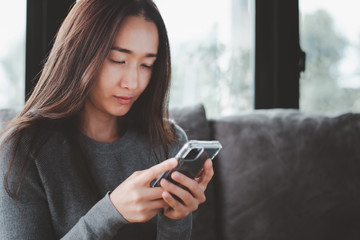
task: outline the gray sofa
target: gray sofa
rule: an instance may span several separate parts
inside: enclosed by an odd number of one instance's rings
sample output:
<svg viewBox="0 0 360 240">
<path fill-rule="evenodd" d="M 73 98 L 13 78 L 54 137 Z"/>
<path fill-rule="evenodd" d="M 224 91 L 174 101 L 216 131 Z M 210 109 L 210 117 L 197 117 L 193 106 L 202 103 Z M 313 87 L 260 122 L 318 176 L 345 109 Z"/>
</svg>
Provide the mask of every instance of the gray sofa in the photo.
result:
<svg viewBox="0 0 360 240">
<path fill-rule="evenodd" d="M 215 174 L 206 191 L 207 200 L 194 214 L 193 239 L 218 240 L 296 240 L 305 239 L 328 240 L 335 239 L 339 240 L 360 239 L 360 114 L 350 113 L 332 117 L 321 115 L 305 114 L 295 110 L 256 110 L 235 116 L 212 119 L 207 119 L 203 105 L 196 105 L 191 107 L 171 109 L 171 117 L 187 132 L 189 139 L 201 140 L 216 139 L 222 143 L 223 149 L 214 161 Z M 14 116 L 15 111 L 0 110 L 0 129 L 6 120 Z"/>
<path fill-rule="evenodd" d="M 193 239 L 246 240 L 337 240 L 360 239 L 360 114 L 350 113 L 331 117 L 305 114 L 295 110 L 256 110 L 239 115 L 208 120 L 201 105 L 180 109 L 173 109 L 172 116 L 187 133 L 190 139 L 217 139 L 222 143 L 223 149 L 214 161 L 215 176 L 207 190 L 207 202 L 202 205 L 194 215 L 194 226 Z"/>
</svg>

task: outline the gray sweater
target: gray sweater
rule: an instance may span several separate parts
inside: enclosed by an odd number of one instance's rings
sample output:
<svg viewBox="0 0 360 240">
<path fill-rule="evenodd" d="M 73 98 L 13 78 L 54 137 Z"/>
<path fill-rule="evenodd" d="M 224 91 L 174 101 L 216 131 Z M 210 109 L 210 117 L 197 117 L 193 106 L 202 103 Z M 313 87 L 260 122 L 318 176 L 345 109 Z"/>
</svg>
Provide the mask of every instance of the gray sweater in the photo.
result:
<svg viewBox="0 0 360 240">
<path fill-rule="evenodd" d="M 41 147 L 35 158 L 35 164 L 31 165 L 20 189 L 18 202 L 12 200 L 6 193 L 3 185 L 4 175 L 8 165 L 8 158 L 4 158 L 5 154 L 4 149 L 0 154 L 0 239 L 112 239 L 190 239 L 192 215 L 190 215 L 180 220 L 171 220 L 159 213 L 156 217 L 145 223 L 130 224 L 119 214 L 109 199 L 109 193 L 135 171 L 146 169 L 156 164 L 155 156 L 152 151 L 146 138 L 133 130 L 128 130 L 125 135 L 115 142 L 107 143 L 97 142 L 81 134 L 77 134 L 79 143 L 86 155 L 86 161 L 95 183 L 98 194 L 94 194 L 90 184 L 81 176 L 74 166 L 74 158 L 79 157 L 71 155 L 70 144 L 61 132 L 54 132 Z M 170 146 L 170 156 L 174 156 L 183 143 L 187 140 L 186 133 L 175 124 L 179 143 L 174 145 Z M 15 159 L 24 158 L 24 150 L 29 147 L 27 141 L 23 140 L 20 148 Z M 161 161 L 165 160 L 163 151 L 159 148 L 155 151 L 159 154 Z M 15 166 L 16 171 L 20 171 L 19 167 Z"/>
</svg>

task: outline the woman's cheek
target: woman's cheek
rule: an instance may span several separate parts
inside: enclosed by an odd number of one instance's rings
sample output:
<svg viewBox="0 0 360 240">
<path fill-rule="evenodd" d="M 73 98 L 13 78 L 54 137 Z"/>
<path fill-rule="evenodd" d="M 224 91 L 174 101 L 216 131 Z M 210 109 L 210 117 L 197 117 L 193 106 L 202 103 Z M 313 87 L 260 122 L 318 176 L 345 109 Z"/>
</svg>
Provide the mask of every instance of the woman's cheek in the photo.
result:
<svg viewBox="0 0 360 240">
<path fill-rule="evenodd" d="M 144 73 L 141 75 L 143 75 L 141 81 L 142 89 L 145 90 L 145 89 L 149 83 L 152 75 L 152 71 L 148 70 L 144 70 Z"/>
</svg>

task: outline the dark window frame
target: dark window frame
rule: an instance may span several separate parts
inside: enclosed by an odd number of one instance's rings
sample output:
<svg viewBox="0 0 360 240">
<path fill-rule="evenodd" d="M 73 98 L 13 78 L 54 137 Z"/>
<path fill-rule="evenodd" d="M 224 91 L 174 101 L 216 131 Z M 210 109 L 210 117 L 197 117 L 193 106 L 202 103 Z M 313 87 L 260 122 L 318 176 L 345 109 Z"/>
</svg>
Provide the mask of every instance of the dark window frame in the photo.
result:
<svg viewBox="0 0 360 240">
<path fill-rule="evenodd" d="M 299 42 L 299 13 L 298 0 L 256 0 L 255 9 L 256 13 L 255 16 L 255 109 L 282 108 L 292 108 L 299 109 L 299 86 L 300 72 L 304 70 L 305 53 L 301 50 Z"/>
<path fill-rule="evenodd" d="M 59 28 L 69 11 L 71 7 L 75 2 L 75 0 L 27 0 L 27 12 L 26 35 L 26 48 L 25 81 L 25 99 L 30 96 L 31 93 L 38 80 L 46 58 L 52 47 L 54 38 Z"/>
</svg>

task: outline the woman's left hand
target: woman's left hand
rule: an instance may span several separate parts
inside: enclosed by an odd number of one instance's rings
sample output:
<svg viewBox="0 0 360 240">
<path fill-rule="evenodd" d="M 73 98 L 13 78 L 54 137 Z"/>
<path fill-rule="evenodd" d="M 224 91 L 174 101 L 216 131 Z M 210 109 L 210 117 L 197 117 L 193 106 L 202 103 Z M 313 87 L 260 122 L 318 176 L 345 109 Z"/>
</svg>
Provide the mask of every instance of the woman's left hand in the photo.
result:
<svg viewBox="0 0 360 240">
<path fill-rule="evenodd" d="M 190 213 L 196 210 L 201 203 L 205 202 L 206 198 L 204 193 L 207 187 L 207 186 L 214 174 L 212 163 L 211 159 L 206 159 L 203 170 L 201 176 L 195 180 L 188 177 L 178 172 L 173 172 L 171 176 L 173 180 L 177 182 L 187 188 L 189 190 L 185 190 L 185 189 L 164 179 L 161 180 L 160 184 L 165 191 L 163 192 L 162 196 L 164 200 L 169 206 L 165 208 L 163 214 L 167 217 L 173 219 L 180 219 L 186 216 Z M 176 200 L 172 195 L 172 194 L 176 196 L 182 200 L 180 201 Z"/>
</svg>

